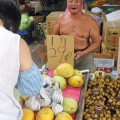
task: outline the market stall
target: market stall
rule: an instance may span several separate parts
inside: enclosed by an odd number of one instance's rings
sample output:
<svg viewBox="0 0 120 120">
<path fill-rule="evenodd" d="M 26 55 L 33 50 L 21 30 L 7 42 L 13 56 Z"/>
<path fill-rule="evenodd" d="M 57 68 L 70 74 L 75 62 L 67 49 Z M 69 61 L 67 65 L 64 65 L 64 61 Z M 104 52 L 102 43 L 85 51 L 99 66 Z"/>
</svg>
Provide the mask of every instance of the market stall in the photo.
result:
<svg viewBox="0 0 120 120">
<path fill-rule="evenodd" d="M 74 40 L 73 36 L 61 35 L 62 36 L 52 35 L 51 34 L 57 19 L 60 14 L 65 11 L 55 11 L 46 16 L 46 22 L 42 23 L 42 22 L 37 21 L 37 32 L 35 31 L 33 32 L 41 36 L 40 31 L 41 29 L 38 29 L 38 25 L 43 30 L 44 34 L 44 44 L 40 44 L 31 50 L 32 55 L 33 59 L 37 58 L 36 62 L 40 68 L 40 71 L 43 76 L 45 82 L 43 89 L 39 93 L 39 94 L 31 98 L 20 96 L 20 102 L 22 106 L 23 110 L 23 120 L 67 120 L 120 120 L 120 92 L 119 65 L 120 58 L 119 57 L 119 46 L 120 31 L 119 16 L 120 15 L 116 16 L 116 12 L 119 13 L 119 4 L 116 8 L 112 6 L 107 7 L 102 5 L 107 2 L 106 0 L 100 1 L 92 1 L 86 0 L 87 5 L 92 8 L 97 6 L 103 10 L 102 13 L 95 13 L 85 9 L 84 13 L 88 14 L 94 18 L 100 27 L 103 25 L 101 31 L 101 43 L 97 50 L 92 54 L 94 58 L 94 62 L 97 67 L 96 71 L 91 73 L 87 70 L 78 70 L 74 68 Z M 110 16 L 111 20 L 109 21 L 106 17 Z M 61 73 L 59 70 L 59 66 L 63 66 L 60 69 Z M 32 114 L 31 118 L 26 118 L 31 115 Z M 114 12 L 111 14 L 107 13 Z M 68 69 L 66 66 L 69 65 Z M 116 17 L 111 17 L 112 15 Z M 44 27 L 41 27 L 43 25 L 44 23 Z M 70 65 L 72 67 L 72 71 L 71 69 Z M 115 19 L 117 18 L 117 22 Z M 109 2 L 112 3 L 112 1 Z"/>
</svg>

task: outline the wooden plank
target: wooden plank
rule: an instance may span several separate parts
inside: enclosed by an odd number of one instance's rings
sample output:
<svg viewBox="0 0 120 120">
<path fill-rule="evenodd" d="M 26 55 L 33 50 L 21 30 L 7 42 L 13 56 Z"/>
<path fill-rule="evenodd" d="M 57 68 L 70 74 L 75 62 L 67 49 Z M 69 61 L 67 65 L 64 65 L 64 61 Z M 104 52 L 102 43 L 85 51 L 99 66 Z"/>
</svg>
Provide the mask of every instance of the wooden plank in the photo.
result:
<svg viewBox="0 0 120 120">
<path fill-rule="evenodd" d="M 81 91 L 80 100 L 78 108 L 76 115 L 76 120 L 83 120 L 83 115 L 85 102 L 84 97 L 87 90 L 88 81 L 89 77 L 89 73 L 85 73 L 84 84 Z"/>
<path fill-rule="evenodd" d="M 119 45 L 118 54 L 118 58 L 117 67 L 117 71 L 119 75 L 120 73 L 120 37 L 119 40 Z"/>
</svg>

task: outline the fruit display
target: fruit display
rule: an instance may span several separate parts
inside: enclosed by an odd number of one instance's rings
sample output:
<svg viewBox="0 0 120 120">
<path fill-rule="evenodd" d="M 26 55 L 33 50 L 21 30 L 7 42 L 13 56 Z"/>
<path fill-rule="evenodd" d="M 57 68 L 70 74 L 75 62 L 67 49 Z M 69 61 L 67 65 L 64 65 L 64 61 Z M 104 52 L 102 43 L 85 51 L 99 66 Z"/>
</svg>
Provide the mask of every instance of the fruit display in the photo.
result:
<svg viewBox="0 0 120 120">
<path fill-rule="evenodd" d="M 37 112 L 36 120 L 54 120 L 54 114 L 52 110 L 48 107 L 42 107 L 44 108 L 40 109 L 38 113 Z"/>
<path fill-rule="evenodd" d="M 63 112 L 59 113 L 55 119 L 56 120 L 73 120 L 71 116 L 67 113 L 66 112 Z"/>
<path fill-rule="evenodd" d="M 72 98 L 68 98 L 64 97 L 63 104 L 63 111 L 68 113 L 71 114 L 75 113 L 76 112 L 78 108 L 78 104 L 76 100 Z"/>
<path fill-rule="evenodd" d="M 73 76 L 77 75 L 78 76 L 83 77 L 83 75 L 81 71 L 76 69 L 74 69 L 73 74 Z"/>
<path fill-rule="evenodd" d="M 105 72 L 101 71 L 96 71 L 93 80 L 90 80 L 88 84 L 88 88 L 85 94 L 85 107 L 83 115 L 83 120 L 120 120 L 120 79 L 115 79 L 111 77 L 111 73 L 108 71 Z"/>
<path fill-rule="evenodd" d="M 68 78 L 72 76 L 74 71 L 74 69 L 72 65 L 67 63 L 63 63 L 59 65 L 58 66 L 56 69 L 57 74 L 65 78 Z"/>
<path fill-rule="evenodd" d="M 60 76 L 64 78 L 68 84 L 69 85 L 72 87 L 78 87 L 78 88 L 82 87 L 83 83 L 84 83 L 83 79 L 83 75 L 81 71 L 78 70 L 73 68 L 72 65 L 71 65 L 67 63 L 63 63 L 59 65 L 58 66 L 54 71 L 53 73 L 54 75 L 53 79 L 58 77 L 55 76 Z M 61 80 L 57 80 L 55 81 L 59 81 Z M 61 81 L 63 81 L 62 78 Z"/>
<path fill-rule="evenodd" d="M 77 75 L 74 75 L 69 78 L 68 79 L 68 84 L 73 87 L 81 87 L 83 84 L 84 83 L 83 78 Z"/>
<path fill-rule="evenodd" d="M 66 87 L 66 80 L 61 76 L 55 76 L 54 75 L 53 80 L 55 83 L 58 82 L 60 83 L 60 88 L 63 89 Z"/>
<path fill-rule="evenodd" d="M 58 75 L 56 69 L 53 71 L 53 76 L 57 76 Z"/>
<path fill-rule="evenodd" d="M 28 120 L 26 119 L 33 120 L 74 120 L 76 119 L 72 116 L 76 114 L 77 119 L 84 120 L 120 120 L 120 79 L 118 79 L 118 75 L 116 71 L 111 71 L 109 70 L 105 72 L 100 70 L 93 72 L 95 73 L 90 73 L 89 80 L 88 82 L 88 75 L 84 80 L 84 76 L 81 71 L 74 69 L 70 64 L 66 63 L 62 63 L 53 71 L 53 75 L 54 76 L 50 77 L 47 75 L 42 75 L 44 80 L 43 87 L 38 94 L 30 98 L 24 97 L 21 98 L 24 99 L 26 107 L 23 111 L 23 119 L 21 120 Z M 78 104 L 78 100 L 72 96 L 70 97 L 67 96 L 69 95 L 63 96 L 65 89 L 67 88 L 71 88 L 66 90 L 68 90 L 72 89 L 77 90 L 81 87 L 80 101 Z M 28 118 L 25 116 L 29 116 Z M 87 85 L 86 83 L 87 80 Z M 82 103 L 84 104 L 79 104 Z M 81 113 L 82 110 L 82 115 Z M 36 113 L 38 114 L 33 114 Z"/>
<path fill-rule="evenodd" d="M 23 111 L 23 116 L 22 120 L 34 120 L 34 112 L 30 109 L 24 108 Z"/>
<path fill-rule="evenodd" d="M 64 77 L 60 75 L 60 72 L 58 74 L 57 67 L 54 72 L 53 73 L 53 77 L 50 77 L 46 75 L 42 75 L 44 79 L 44 85 L 43 87 L 37 95 L 25 100 L 26 107 L 32 110 L 33 111 L 37 111 L 36 117 L 33 119 L 38 120 L 48 120 L 46 119 L 53 120 L 73 120 L 72 115 L 79 111 L 78 103 L 75 98 L 69 97 L 64 97 L 62 93 L 67 86 L 69 86 L 72 88 L 78 88 L 82 87 L 84 83 L 83 75 L 80 70 L 72 69 L 72 74 L 67 71 L 67 75 L 71 74 L 70 77 Z M 93 75 L 88 82 L 87 91 L 85 92 L 85 96 L 83 97 L 85 101 L 85 108 L 83 114 L 83 120 L 119 120 L 120 118 L 120 80 L 115 78 L 117 78 L 113 72 L 107 71 L 106 72 L 100 71 L 95 71 L 95 72 L 91 74 Z M 67 65 L 65 70 L 69 68 L 69 65 Z M 65 72 L 63 68 L 61 66 L 62 72 Z M 61 71 L 60 69 L 58 70 Z"/>
<path fill-rule="evenodd" d="M 82 87 L 84 83 L 83 76 L 82 72 L 73 68 L 73 66 L 67 63 L 63 63 L 59 65 L 58 66 L 53 72 L 53 76 L 51 77 L 46 74 L 44 76 L 42 73 L 43 80 L 44 78 L 43 86 L 37 95 L 33 96 L 29 98 L 24 97 L 26 98 L 25 99 L 24 101 L 26 109 L 30 109 L 32 111 L 36 113 L 34 119 L 32 120 L 73 120 L 74 117 L 71 115 L 76 114 L 76 113 L 78 109 L 78 100 L 72 96 L 73 97 L 64 97 L 63 94 L 63 90 L 67 88 L 68 86 L 72 89 L 78 90 Z M 76 89 L 77 88 L 79 89 Z"/>
</svg>

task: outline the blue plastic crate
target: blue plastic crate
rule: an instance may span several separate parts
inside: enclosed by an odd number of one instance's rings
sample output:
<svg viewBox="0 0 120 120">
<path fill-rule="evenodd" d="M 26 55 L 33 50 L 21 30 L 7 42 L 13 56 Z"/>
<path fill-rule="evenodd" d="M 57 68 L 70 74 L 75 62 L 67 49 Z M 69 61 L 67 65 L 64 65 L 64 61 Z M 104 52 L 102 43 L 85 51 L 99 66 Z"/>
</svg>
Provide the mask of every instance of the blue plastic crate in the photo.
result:
<svg viewBox="0 0 120 120">
<path fill-rule="evenodd" d="M 16 33 L 20 35 L 25 35 L 29 34 L 29 31 L 27 30 L 20 30 Z"/>
<path fill-rule="evenodd" d="M 20 30 L 16 33 L 18 34 L 22 37 L 20 38 L 23 38 L 26 42 L 28 45 L 32 43 L 32 35 L 30 31 L 28 30 Z"/>
</svg>

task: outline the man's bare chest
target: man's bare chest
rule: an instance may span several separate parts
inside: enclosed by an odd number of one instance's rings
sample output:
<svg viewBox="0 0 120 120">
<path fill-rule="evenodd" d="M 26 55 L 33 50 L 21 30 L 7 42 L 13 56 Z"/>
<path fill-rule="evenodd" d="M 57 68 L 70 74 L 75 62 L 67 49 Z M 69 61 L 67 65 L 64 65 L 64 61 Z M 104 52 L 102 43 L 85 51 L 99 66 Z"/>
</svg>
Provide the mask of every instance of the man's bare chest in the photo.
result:
<svg viewBox="0 0 120 120">
<path fill-rule="evenodd" d="M 71 23 L 67 22 L 69 23 L 63 22 L 64 23 L 60 24 L 60 34 L 63 35 L 72 35 L 79 36 L 83 37 L 81 36 L 85 37 L 89 37 L 89 33 L 90 29 L 88 26 L 88 25 L 80 23 L 73 23 L 69 22 Z"/>
</svg>

